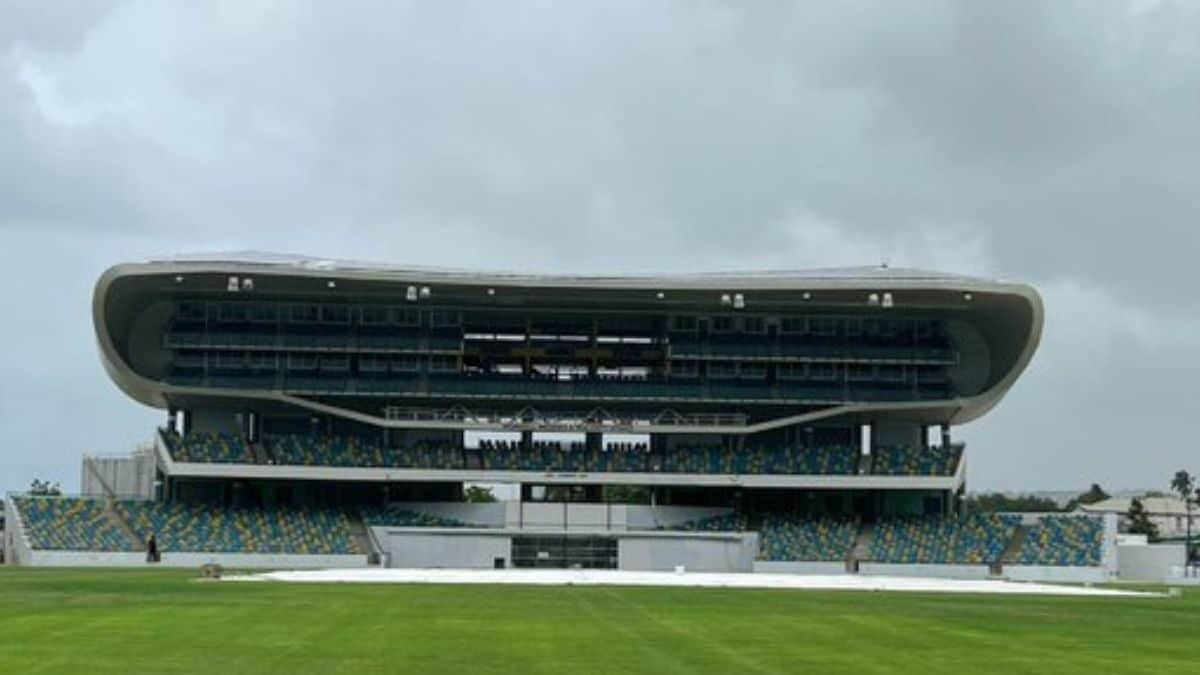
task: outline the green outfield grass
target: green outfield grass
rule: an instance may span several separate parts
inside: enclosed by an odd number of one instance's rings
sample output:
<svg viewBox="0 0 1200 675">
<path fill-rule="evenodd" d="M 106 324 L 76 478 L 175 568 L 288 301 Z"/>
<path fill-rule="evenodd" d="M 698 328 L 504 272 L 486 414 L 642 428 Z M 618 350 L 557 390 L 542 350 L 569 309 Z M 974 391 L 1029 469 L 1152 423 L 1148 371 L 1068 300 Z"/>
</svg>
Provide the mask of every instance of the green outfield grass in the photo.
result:
<svg viewBox="0 0 1200 675">
<path fill-rule="evenodd" d="M 0 673 L 281 673 L 292 675 L 307 673 L 859 673 L 1200 673 L 1200 589 L 1173 599 L 1115 599 L 973 596 L 891 593 L 628 588 L 311 585 L 200 582 L 188 571 L 91 571 L 0 568 Z"/>
</svg>

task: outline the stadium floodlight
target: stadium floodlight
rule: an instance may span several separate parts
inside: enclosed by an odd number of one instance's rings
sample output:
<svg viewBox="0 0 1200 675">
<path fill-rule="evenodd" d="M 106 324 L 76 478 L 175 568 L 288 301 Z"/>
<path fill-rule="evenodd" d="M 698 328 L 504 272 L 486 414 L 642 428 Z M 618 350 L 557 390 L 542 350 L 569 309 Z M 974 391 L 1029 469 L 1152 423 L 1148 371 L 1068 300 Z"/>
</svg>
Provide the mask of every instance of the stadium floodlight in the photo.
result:
<svg viewBox="0 0 1200 675">
<path fill-rule="evenodd" d="M 968 292 L 963 294 L 963 298 L 965 301 L 970 302 L 973 298 L 972 294 Z"/>
<path fill-rule="evenodd" d="M 239 279 L 237 276 L 229 276 L 227 283 L 227 292 L 236 292 L 240 290 Z"/>
<path fill-rule="evenodd" d="M 425 299 L 429 298 L 431 295 L 431 289 L 427 286 L 421 287 L 419 292 L 420 298 Z"/>
<path fill-rule="evenodd" d="M 326 286 L 327 284 L 327 288 L 331 289 L 336 288 L 336 282 L 333 280 L 328 280 Z"/>
<path fill-rule="evenodd" d="M 802 299 L 806 300 L 810 300 L 812 296 L 812 294 L 811 293 L 806 291 L 802 295 Z"/>
<path fill-rule="evenodd" d="M 250 291 L 254 290 L 254 282 L 252 278 L 243 278 L 241 282 L 241 286 L 242 290 L 246 291 Z"/>
<path fill-rule="evenodd" d="M 417 300 L 417 288 L 411 285 L 407 287 L 405 297 L 407 301 L 414 302 Z"/>
<path fill-rule="evenodd" d="M 656 293 L 656 299 L 661 300 L 665 299 L 665 293 L 660 291 Z"/>
<path fill-rule="evenodd" d="M 872 305 L 878 305 L 880 302 L 880 298 L 878 293 L 873 292 L 868 295 L 868 303 Z"/>
<path fill-rule="evenodd" d="M 743 293 L 735 293 L 733 300 L 733 305 L 735 309 L 743 309 L 745 306 L 745 299 Z"/>
<path fill-rule="evenodd" d="M 732 303 L 732 299 L 730 294 L 725 293 L 721 295 L 720 300 L 721 304 L 727 306 Z"/>
<path fill-rule="evenodd" d="M 496 292 L 494 288 L 488 288 L 487 290 L 487 294 L 489 297 L 494 296 L 495 296 Z"/>
<path fill-rule="evenodd" d="M 892 293 L 888 292 L 884 292 L 882 298 L 882 306 L 885 308 L 891 308 L 894 306 L 894 302 Z"/>
<path fill-rule="evenodd" d="M 176 275 L 174 279 L 175 283 L 179 284 L 183 282 L 185 278 L 181 275 Z"/>
</svg>

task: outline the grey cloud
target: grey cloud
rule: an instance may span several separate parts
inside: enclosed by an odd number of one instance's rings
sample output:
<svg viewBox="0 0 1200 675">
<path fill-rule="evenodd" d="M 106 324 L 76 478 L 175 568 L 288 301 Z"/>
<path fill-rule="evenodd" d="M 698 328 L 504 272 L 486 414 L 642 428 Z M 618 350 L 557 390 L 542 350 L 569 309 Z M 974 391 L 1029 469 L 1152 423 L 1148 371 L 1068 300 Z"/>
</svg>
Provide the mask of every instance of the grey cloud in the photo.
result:
<svg viewBox="0 0 1200 675">
<path fill-rule="evenodd" d="M 561 5 L 363 3 L 353 7 L 300 3 L 98 3 L 68 12 L 39 3 L 0 4 L 0 59 L 0 234 L 35 259 L 55 232 L 55 254 L 81 256 L 88 264 L 62 270 L 75 293 L 87 287 L 87 275 L 116 260 L 176 250 L 258 248 L 426 263 L 572 271 L 784 267 L 892 262 L 1025 279 L 1050 289 L 1075 284 L 1107 301 L 1088 310 L 1135 309 L 1154 319 L 1200 308 L 1187 273 L 1200 246 L 1199 117 L 1200 11 L 1185 2 L 946 3 L 609 3 Z M 1003 413 L 1007 406 L 1042 420 L 1084 364 L 1058 362 L 1069 346 L 1049 340 L 1028 383 L 979 428 L 989 444 L 1017 444 L 1024 423 Z M 1143 344 L 1105 355 L 1133 390 L 1154 388 Z M 1080 414 L 1109 404 L 1095 388 L 1077 392 Z M 1021 472 L 991 466 L 977 479 L 1003 483 Z M 1080 467 L 1063 464 L 1047 477 L 1085 482 Z M 100 376 L 85 386 L 110 407 L 108 383 Z M 93 355 L 70 352 L 72 367 L 91 373 Z M 1143 404 L 1130 413 L 1134 421 L 1158 414 Z M 30 263 L 18 258 L 10 264 L 24 275 Z M 74 332 L 90 332 L 81 314 Z"/>
</svg>

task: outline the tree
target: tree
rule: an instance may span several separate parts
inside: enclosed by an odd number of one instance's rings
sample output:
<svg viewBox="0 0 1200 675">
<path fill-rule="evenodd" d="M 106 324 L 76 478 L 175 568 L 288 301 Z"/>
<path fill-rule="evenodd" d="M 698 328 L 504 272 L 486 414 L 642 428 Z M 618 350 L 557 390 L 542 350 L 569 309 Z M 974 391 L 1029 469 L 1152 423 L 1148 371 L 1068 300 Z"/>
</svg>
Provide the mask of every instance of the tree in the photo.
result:
<svg viewBox="0 0 1200 675">
<path fill-rule="evenodd" d="M 464 491 L 464 501 L 471 503 L 492 503 L 497 501 L 497 500 L 491 488 L 485 487 L 478 485 L 468 485 Z"/>
<path fill-rule="evenodd" d="M 967 512 L 978 513 L 1015 512 L 1056 512 L 1060 510 L 1056 502 L 1052 499 L 1030 495 L 1009 496 L 999 492 L 968 495 L 966 502 Z"/>
<path fill-rule="evenodd" d="M 1085 505 L 1094 504 L 1102 501 L 1108 499 L 1110 495 L 1103 490 L 1098 484 L 1092 484 L 1089 490 L 1070 500 L 1063 511 L 1074 511 L 1081 505 Z"/>
<path fill-rule="evenodd" d="M 1151 520 L 1140 499 L 1134 498 L 1131 502 L 1130 507 L 1126 515 L 1128 521 L 1127 532 L 1134 534 L 1142 534 L 1146 535 L 1148 540 L 1152 542 L 1158 540 L 1158 531 L 1157 527 Z"/>
<path fill-rule="evenodd" d="M 29 494 L 36 496 L 61 496 L 61 489 L 58 483 L 53 483 L 35 478 L 32 480 Z"/>
<path fill-rule="evenodd" d="M 1194 492 L 1200 495 L 1200 490 L 1197 486 L 1196 479 L 1187 470 L 1178 470 L 1171 481 L 1171 487 L 1180 497 L 1183 501 L 1185 506 L 1185 567 L 1190 568 L 1192 562 L 1191 511 L 1193 502 L 1192 498 Z"/>
</svg>

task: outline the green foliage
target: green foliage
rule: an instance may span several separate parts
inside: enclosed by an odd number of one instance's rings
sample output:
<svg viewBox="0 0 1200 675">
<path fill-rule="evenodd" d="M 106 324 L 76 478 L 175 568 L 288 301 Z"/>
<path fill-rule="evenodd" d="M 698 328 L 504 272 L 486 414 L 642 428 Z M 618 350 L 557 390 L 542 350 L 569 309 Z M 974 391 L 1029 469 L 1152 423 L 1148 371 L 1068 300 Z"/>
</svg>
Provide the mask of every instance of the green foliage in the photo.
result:
<svg viewBox="0 0 1200 675">
<path fill-rule="evenodd" d="M 1179 470 L 1174 475 L 1171 482 L 1171 489 L 1185 501 L 1190 500 L 1193 491 L 1197 489 L 1195 479 L 1187 470 Z"/>
<path fill-rule="evenodd" d="M 612 503 L 639 504 L 649 504 L 651 491 L 650 486 L 622 485 L 606 485 L 603 489 L 604 502 Z"/>
<path fill-rule="evenodd" d="M 1081 505 L 1085 505 L 1094 504 L 1107 499 L 1111 496 L 1106 492 L 1097 484 L 1092 484 L 1088 491 L 1081 494 L 1067 503 L 1063 510 L 1068 512 L 1076 510 Z"/>
<path fill-rule="evenodd" d="M 35 478 L 31 483 L 29 494 L 36 496 L 61 496 L 61 489 L 58 483 L 53 483 Z"/>
<path fill-rule="evenodd" d="M 1148 540 L 1152 542 L 1157 540 L 1159 536 L 1157 527 L 1149 517 L 1140 499 L 1134 498 L 1126 515 L 1127 523 L 1126 528 L 1128 533 L 1135 534 L 1143 534 L 1147 536 Z"/>
<path fill-rule="evenodd" d="M 492 489 L 478 485 L 470 485 L 465 488 L 463 495 L 465 502 L 472 503 L 493 503 L 497 501 Z"/>
<path fill-rule="evenodd" d="M 1025 512 L 1056 512 L 1060 510 L 1057 504 L 1052 499 L 1028 495 L 1009 496 L 998 492 L 969 495 L 966 499 L 965 503 L 968 513 Z"/>
</svg>

